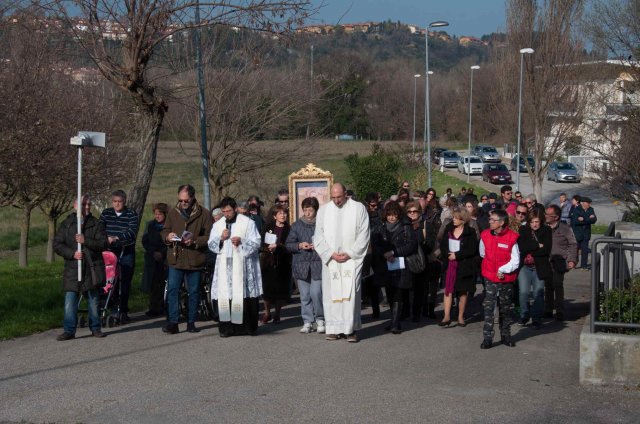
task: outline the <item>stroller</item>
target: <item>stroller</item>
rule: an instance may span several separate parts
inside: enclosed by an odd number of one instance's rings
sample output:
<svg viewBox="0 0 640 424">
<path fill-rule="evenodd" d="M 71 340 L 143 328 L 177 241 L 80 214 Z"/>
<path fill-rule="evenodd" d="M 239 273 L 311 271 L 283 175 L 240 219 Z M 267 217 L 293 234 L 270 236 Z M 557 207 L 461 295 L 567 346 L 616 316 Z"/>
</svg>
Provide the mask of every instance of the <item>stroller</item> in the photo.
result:
<svg viewBox="0 0 640 424">
<path fill-rule="evenodd" d="M 100 290 L 98 302 L 98 315 L 101 321 L 102 326 L 112 327 L 120 324 L 120 308 L 119 304 L 120 290 L 120 273 L 118 263 L 118 257 L 112 252 L 103 250 L 102 255 L 105 267 L 106 283 L 104 287 L 99 289 Z M 79 323 L 79 327 L 85 327 L 87 322 L 86 317 L 88 313 L 88 309 L 80 309 L 80 304 L 84 297 L 83 293 L 78 300 L 78 313 L 80 314 Z M 110 308 L 114 303 L 118 305 L 114 314 L 110 314 Z"/>
</svg>

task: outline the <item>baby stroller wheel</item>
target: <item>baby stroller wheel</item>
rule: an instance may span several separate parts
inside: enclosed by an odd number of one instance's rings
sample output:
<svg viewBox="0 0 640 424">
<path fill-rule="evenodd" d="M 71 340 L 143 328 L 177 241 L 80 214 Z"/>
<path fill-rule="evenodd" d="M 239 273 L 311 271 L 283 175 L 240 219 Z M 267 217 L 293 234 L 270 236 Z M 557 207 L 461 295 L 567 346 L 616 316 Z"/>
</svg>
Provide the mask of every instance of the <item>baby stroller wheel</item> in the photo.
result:
<svg viewBox="0 0 640 424">
<path fill-rule="evenodd" d="M 118 325 L 118 319 L 113 316 L 109 316 L 107 319 L 107 327 L 114 327 Z"/>
<path fill-rule="evenodd" d="M 79 324 L 78 324 L 80 328 L 84 328 L 86 325 L 86 318 L 82 315 L 79 320 Z"/>
</svg>

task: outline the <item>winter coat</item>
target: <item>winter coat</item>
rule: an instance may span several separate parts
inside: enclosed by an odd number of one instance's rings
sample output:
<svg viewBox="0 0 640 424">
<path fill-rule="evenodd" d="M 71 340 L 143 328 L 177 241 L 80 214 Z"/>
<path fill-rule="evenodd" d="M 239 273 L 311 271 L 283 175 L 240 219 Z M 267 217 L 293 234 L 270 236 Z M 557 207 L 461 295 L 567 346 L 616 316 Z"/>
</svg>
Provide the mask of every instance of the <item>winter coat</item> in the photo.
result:
<svg viewBox="0 0 640 424">
<path fill-rule="evenodd" d="M 544 280 L 552 278 L 552 270 L 550 260 L 550 255 L 552 247 L 552 232 L 550 226 L 542 225 L 535 233 L 528 224 L 520 228 L 519 232 L 518 245 L 520 252 L 520 268 L 524 267 L 524 258 L 530 253 L 534 259 L 536 273 L 539 279 Z M 538 246 L 542 243 L 543 247 Z"/>
<path fill-rule="evenodd" d="M 562 222 L 558 222 L 558 224 L 555 228 L 551 228 L 552 236 L 552 246 L 550 254 L 552 257 L 556 255 L 562 256 L 567 262 L 577 263 L 577 243 L 573 232 L 570 226 Z"/>
<path fill-rule="evenodd" d="M 406 218 L 402 217 L 394 232 L 389 232 L 386 228 L 386 223 L 382 222 L 374 231 L 372 235 L 373 260 L 374 272 L 374 280 L 377 285 L 387 285 L 399 288 L 412 288 L 412 274 L 407 265 L 405 259 L 405 269 L 392 271 L 388 270 L 384 253 L 392 251 L 395 258 L 406 257 L 417 253 L 418 243 L 416 236 L 411 224 Z"/>
<path fill-rule="evenodd" d="M 108 241 L 103 223 L 91 215 L 87 216 L 82 227 L 82 233 L 85 237 L 83 248 L 84 258 L 82 262 L 83 277 L 81 282 L 78 282 L 78 260 L 72 259 L 77 249 L 75 238 L 77 231 L 76 213 L 72 213 L 60 225 L 54 237 L 54 251 L 65 260 L 62 283 L 64 291 L 81 292 L 103 286 L 106 279 L 102 252 L 108 249 Z"/>
<path fill-rule="evenodd" d="M 167 261 L 170 267 L 178 269 L 191 271 L 202 270 L 206 264 L 208 245 L 208 241 L 212 227 L 212 218 L 210 212 L 194 201 L 191 213 L 185 221 L 180 211 L 179 205 L 169 210 L 161 233 L 162 239 L 169 248 L 167 254 Z M 173 242 L 167 241 L 167 236 L 171 233 L 175 233 L 179 238 L 185 230 L 192 233 L 193 237 L 193 242 L 188 246 L 181 242 Z"/>
<path fill-rule="evenodd" d="M 160 271 L 167 266 L 165 265 L 167 253 L 167 247 L 161 235 L 161 230 L 158 229 L 157 223 L 155 219 L 147 222 L 145 230 L 142 239 L 142 243 L 145 250 L 143 275 L 141 284 L 141 288 L 144 293 L 149 293 L 153 283 L 155 273 Z M 154 256 L 154 252 L 159 252 L 162 254 L 162 258 L 158 262 Z"/>
<path fill-rule="evenodd" d="M 315 232 L 315 224 L 306 223 L 301 220 L 297 220 L 291 227 L 288 237 L 286 239 L 286 245 L 287 249 L 292 255 L 292 273 L 294 279 L 307 281 L 314 280 L 322 280 L 322 263 L 321 259 L 315 250 L 300 250 L 298 246 L 302 242 L 313 243 L 313 236 Z"/>
<path fill-rule="evenodd" d="M 571 217 L 572 223 L 572 227 L 574 232 L 575 238 L 578 243 L 584 240 L 590 240 L 591 236 L 591 225 L 596 223 L 597 219 L 593 208 L 591 206 L 585 210 L 580 205 L 573 210 Z M 583 221 L 579 221 L 579 218 L 583 218 Z M 591 215 L 594 218 L 590 218 Z"/>
<path fill-rule="evenodd" d="M 269 251 L 264 240 L 267 233 L 274 232 L 276 225 L 274 220 L 265 225 L 265 232 L 262 236 L 262 246 L 260 254 L 260 266 L 262 274 L 263 294 L 263 298 L 267 300 L 283 300 L 287 298 L 289 294 L 289 287 L 292 273 L 292 269 L 291 265 L 292 257 L 285 244 L 291 228 L 287 221 L 282 232 L 276 242 L 276 247 L 273 252 Z"/>
<path fill-rule="evenodd" d="M 454 254 L 458 263 L 458 267 L 456 277 L 456 286 L 463 280 L 475 277 L 477 270 L 477 263 L 479 255 L 479 239 L 475 229 L 465 223 L 460 239 L 460 250 Z M 448 268 L 449 242 L 449 233 L 453 231 L 454 227 L 453 223 L 449 223 L 444 230 L 444 235 L 440 243 L 440 248 L 443 265 L 443 269 Z"/>
</svg>

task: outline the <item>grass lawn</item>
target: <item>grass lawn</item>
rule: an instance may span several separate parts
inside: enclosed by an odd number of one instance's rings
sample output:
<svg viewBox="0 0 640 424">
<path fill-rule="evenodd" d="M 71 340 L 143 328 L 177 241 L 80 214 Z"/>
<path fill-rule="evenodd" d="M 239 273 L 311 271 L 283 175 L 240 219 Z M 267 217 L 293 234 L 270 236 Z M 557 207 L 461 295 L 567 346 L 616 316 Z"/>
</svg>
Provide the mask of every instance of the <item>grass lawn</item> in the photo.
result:
<svg viewBox="0 0 640 424">
<path fill-rule="evenodd" d="M 64 299 L 64 293 L 62 289 L 62 271 L 64 262 L 59 257 L 54 263 L 50 264 L 41 259 L 32 259 L 27 268 L 18 268 L 17 263 L 17 254 L 16 256 L 3 259 L 0 263 L 0 309 L 1 313 L 0 328 L 0 340 L 18 337 L 62 326 Z M 129 303 L 131 312 L 146 310 L 148 302 L 147 297 L 139 290 L 143 263 L 143 251 L 139 250 L 137 254 L 136 269 Z M 41 250 L 40 245 L 33 250 Z"/>
</svg>

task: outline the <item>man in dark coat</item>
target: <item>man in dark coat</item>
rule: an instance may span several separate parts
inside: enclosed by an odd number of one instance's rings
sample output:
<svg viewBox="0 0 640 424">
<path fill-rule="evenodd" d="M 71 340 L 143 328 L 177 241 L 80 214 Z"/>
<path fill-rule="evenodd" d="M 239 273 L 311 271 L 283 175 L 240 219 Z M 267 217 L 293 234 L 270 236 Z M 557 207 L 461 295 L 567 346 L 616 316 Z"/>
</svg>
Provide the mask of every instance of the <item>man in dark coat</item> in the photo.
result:
<svg viewBox="0 0 640 424">
<path fill-rule="evenodd" d="M 577 269 L 589 269 L 588 262 L 588 256 L 590 252 L 589 243 L 591 236 L 591 226 L 596 223 L 597 219 L 594 210 L 591 206 L 591 199 L 587 197 L 580 197 L 580 205 L 575 208 L 571 216 L 573 230 L 580 252 L 580 265 Z"/>
<path fill-rule="evenodd" d="M 102 251 L 106 250 L 108 246 L 107 237 L 103 224 L 97 219 L 91 215 L 91 200 L 86 194 L 82 199 L 82 225 L 81 233 L 77 234 L 77 213 L 71 213 L 60 226 L 54 237 L 54 251 L 65 260 L 63 276 L 63 289 L 65 293 L 65 301 L 63 327 L 65 331 L 56 338 L 60 341 L 74 339 L 77 326 L 78 295 L 85 292 L 88 300 L 89 326 L 93 336 L 100 338 L 105 336 L 101 331 L 101 324 L 98 313 L 98 304 L 99 288 L 105 283 L 105 272 Z M 78 282 L 78 260 L 82 260 L 82 279 Z M 82 251 L 77 250 L 77 243 L 82 244 Z M 76 199 L 73 207 L 78 211 Z"/>
</svg>

